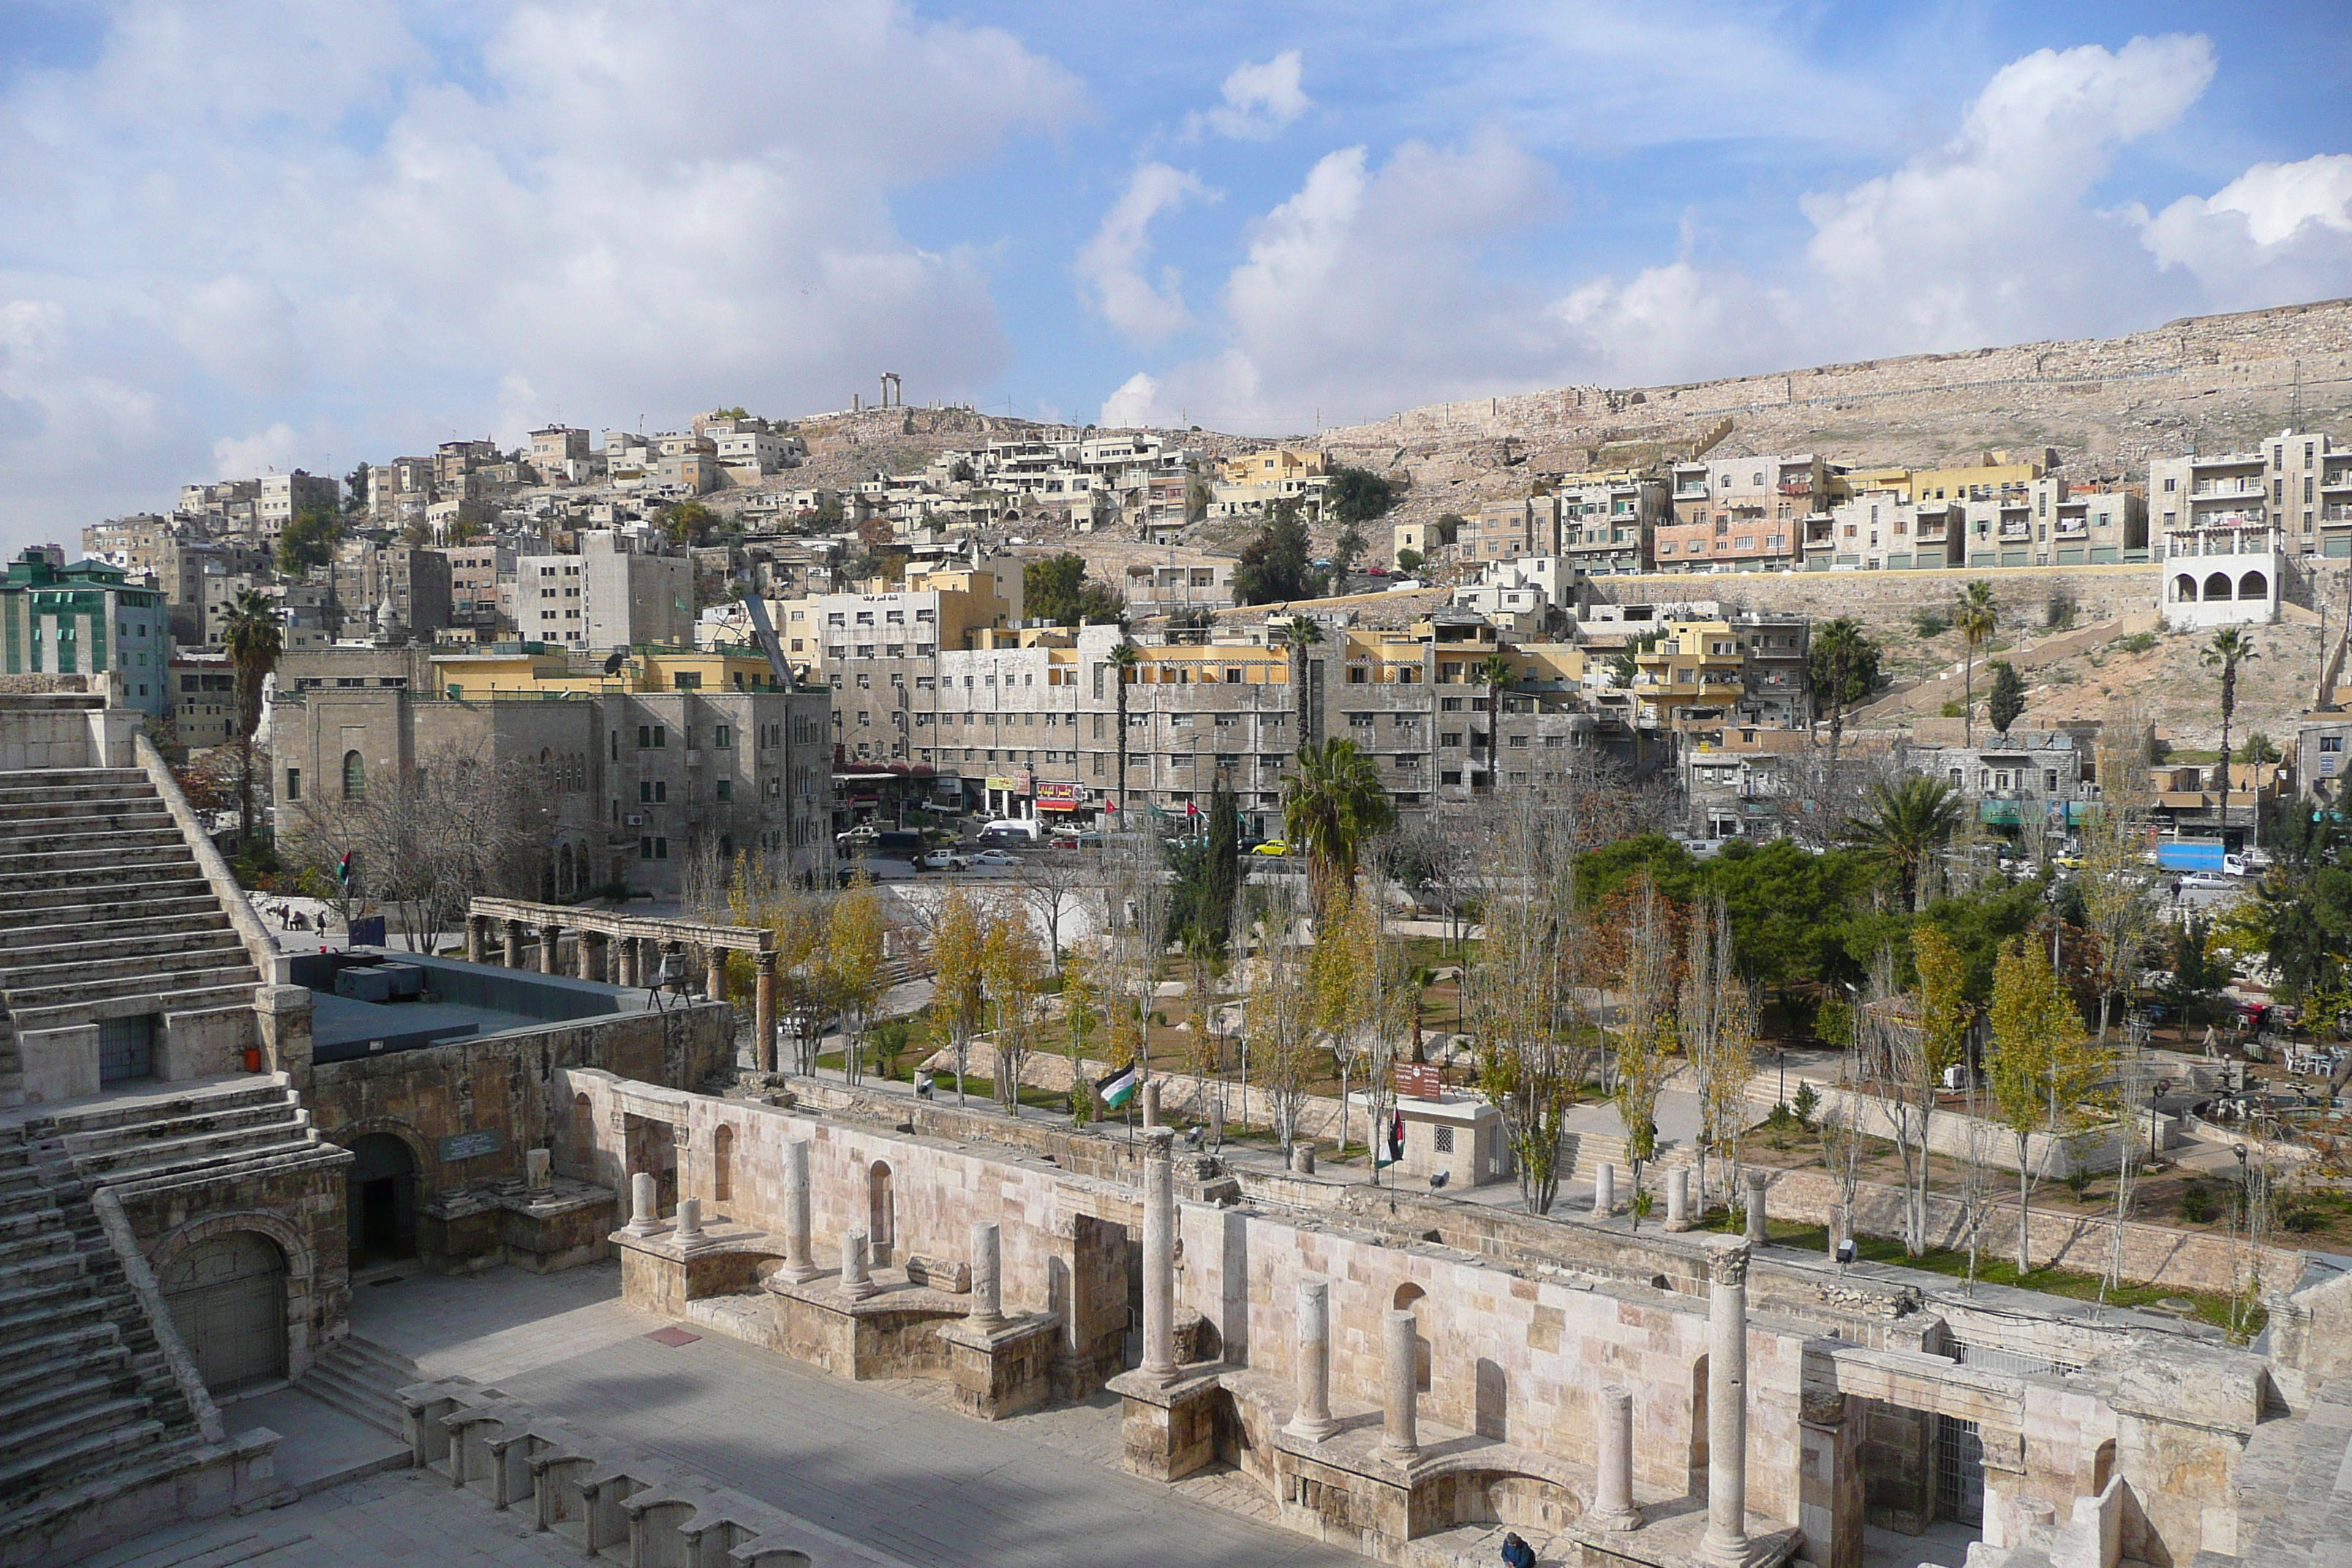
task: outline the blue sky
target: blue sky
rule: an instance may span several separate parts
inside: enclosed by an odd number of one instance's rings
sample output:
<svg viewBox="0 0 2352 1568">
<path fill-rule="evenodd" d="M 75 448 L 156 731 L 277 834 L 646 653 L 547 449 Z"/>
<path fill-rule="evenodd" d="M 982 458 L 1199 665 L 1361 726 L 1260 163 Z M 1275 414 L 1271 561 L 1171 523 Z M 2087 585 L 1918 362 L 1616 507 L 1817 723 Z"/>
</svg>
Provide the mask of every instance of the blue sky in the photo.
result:
<svg viewBox="0 0 2352 1568">
<path fill-rule="evenodd" d="M 720 402 L 785 415 L 839 406 L 892 368 L 913 402 L 956 398 L 1034 416 L 1282 431 L 1367 418 L 1417 403 L 1572 383 L 1638 384 L 1903 352 L 2125 331 L 2189 313 L 2352 294 L 2352 77 L 2340 6 L 1325 4 L 1228 5 L 603 4 L 0 0 L 0 190 L 15 217 L 0 235 L 0 543 L 61 538 L 101 514 L 166 504 L 183 480 L 383 459 L 459 434 L 513 437 L 541 421 L 664 427 Z"/>
</svg>

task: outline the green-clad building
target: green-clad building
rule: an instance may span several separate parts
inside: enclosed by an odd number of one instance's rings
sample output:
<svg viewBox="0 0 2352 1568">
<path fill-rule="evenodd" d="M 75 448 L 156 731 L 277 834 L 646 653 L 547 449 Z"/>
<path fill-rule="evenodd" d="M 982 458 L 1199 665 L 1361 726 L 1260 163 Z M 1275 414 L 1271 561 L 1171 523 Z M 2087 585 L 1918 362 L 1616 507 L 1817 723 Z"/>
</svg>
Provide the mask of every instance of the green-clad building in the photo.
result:
<svg viewBox="0 0 2352 1568">
<path fill-rule="evenodd" d="M 64 567 L 40 548 L 29 548 L 11 565 L 0 585 L 0 667 L 6 674 L 113 675 L 118 704 L 161 718 L 168 712 L 171 641 L 164 597 L 158 589 L 128 586 L 123 570 L 91 559 Z"/>
</svg>

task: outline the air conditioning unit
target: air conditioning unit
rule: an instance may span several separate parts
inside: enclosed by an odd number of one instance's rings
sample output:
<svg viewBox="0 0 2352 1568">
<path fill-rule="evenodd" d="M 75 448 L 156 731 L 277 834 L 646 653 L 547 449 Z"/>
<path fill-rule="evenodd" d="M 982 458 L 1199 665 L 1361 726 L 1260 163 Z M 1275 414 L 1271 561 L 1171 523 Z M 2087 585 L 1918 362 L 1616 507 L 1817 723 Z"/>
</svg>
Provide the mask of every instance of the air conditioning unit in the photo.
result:
<svg viewBox="0 0 2352 1568">
<path fill-rule="evenodd" d="M 646 818 L 641 815 L 629 815 L 625 820 L 628 826 L 643 826 Z"/>
</svg>

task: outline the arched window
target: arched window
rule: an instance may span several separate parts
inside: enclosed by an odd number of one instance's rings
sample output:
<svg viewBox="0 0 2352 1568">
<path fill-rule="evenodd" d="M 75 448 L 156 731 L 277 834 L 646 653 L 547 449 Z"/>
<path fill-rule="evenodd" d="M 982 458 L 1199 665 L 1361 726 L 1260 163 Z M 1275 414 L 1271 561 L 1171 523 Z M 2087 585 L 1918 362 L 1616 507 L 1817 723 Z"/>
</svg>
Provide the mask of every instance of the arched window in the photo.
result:
<svg viewBox="0 0 2352 1568">
<path fill-rule="evenodd" d="M 2267 580 L 2263 573 L 2252 572 L 2245 574 L 2241 580 L 2238 590 L 2239 600 L 2266 600 L 2268 595 Z"/>
<path fill-rule="evenodd" d="M 1426 1292 L 1418 1285 L 1407 1283 L 1398 1287 L 1392 1297 L 1392 1310 L 1413 1311 L 1419 1320 L 1416 1328 L 1415 1349 L 1415 1378 L 1417 1390 L 1423 1393 L 1429 1392 L 1433 1383 L 1433 1352 L 1429 1334 L 1428 1309 L 1423 1305 Z"/>
<path fill-rule="evenodd" d="M 365 763 L 358 750 L 345 752 L 342 761 L 342 789 L 345 799 L 358 799 L 363 797 L 365 789 Z"/>
<path fill-rule="evenodd" d="M 891 1169 L 887 1163 L 877 1161 L 869 1169 L 869 1255 L 878 1266 L 892 1262 L 894 1237 L 894 1208 Z"/>
<path fill-rule="evenodd" d="M 2197 584 L 2193 577 L 2184 574 L 2176 578 L 2174 584 L 2174 600 L 2180 603 L 2195 603 L 2198 598 Z"/>
<path fill-rule="evenodd" d="M 2232 584 L 2229 576 L 2222 573 L 2215 573 L 2209 576 L 2204 585 L 2203 597 L 2207 602 L 2227 602 L 2233 598 Z"/>
<path fill-rule="evenodd" d="M 731 1166 L 734 1134 L 731 1126 L 723 1124 L 715 1131 L 713 1144 L 713 1197 L 715 1202 L 724 1203 L 731 1200 Z"/>
</svg>

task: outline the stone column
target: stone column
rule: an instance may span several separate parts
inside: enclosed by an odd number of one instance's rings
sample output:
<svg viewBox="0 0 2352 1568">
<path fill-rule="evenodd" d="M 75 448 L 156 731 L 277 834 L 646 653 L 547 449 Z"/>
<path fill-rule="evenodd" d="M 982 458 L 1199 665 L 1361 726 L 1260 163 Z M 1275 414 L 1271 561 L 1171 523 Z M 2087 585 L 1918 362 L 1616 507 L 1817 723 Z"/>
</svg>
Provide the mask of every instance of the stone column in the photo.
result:
<svg viewBox="0 0 2352 1568">
<path fill-rule="evenodd" d="M 993 1331 L 1006 1321 L 1002 1307 L 1000 1226 L 994 1222 L 973 1222 L 971 1226 L 970 1262 L 972 1304 L 966 1320 L 968 1326 L 985 1331 Z"/>
<path fill-rule="evenodd" d="M 1615 1186 L 1613 1163 L 1603 1162 L 1597 1166 L 1594 1186 L 1593 1215 L 1597 1217 L 1608 1217 L 1613 1214 L 1615 1206 Z"/>
<path fill-rule="evenodd" d="M 631 1185 L 633 1215 L 627 1229 L 634 1235 L 650 1235 L 658 1226 L 658 1196 L 656 1177 L 650 1173 L 639 1172 L 631 1176 Z"/>
<path fill-rule="evenodd" d="M 583 981 L 589 981 L 597 977 L 592 973 L 594 966 L 593 955 L 594 939 L 587 930 L 580 929 L 574 932 L 573 977 Z"/>
<path fill-rule="evenodd" d="M 755 1066 L 762 1073 L 774 1073 L 778 1067 L 778 1035 L 779 984 L 776 953 L 761 952 L 755 958 L 756 975 L 753 1038 Z"/>
<path fill-rule="evenodd" d="M 714 946 L 706 951 L 706 965 L 705 994 L 708 999 L 714 1001 L 723 1000 L 726 993 L 725 973 L 728 950 Z"/>
<path fill-rule="evenodd" d="M 1632 1484 L 1633 1427 L 1633 1396 L 1630 1389 L 1612 1384 L 1597 1391 L 1597 1482 L 1593 1504 L 1580 1521 L 1589 1527 L 1613 1531 L 1636 1530 L 1643 1524 L 1643 1516 L 1633 1501 Z"/>
<path fill-rule="evenodd" d="M 306 986 L 264 984 L 254 988 L 255 1019 L 266 1069 L 286 1074 L 290 1087 L 306 1095 L 312 1088 L 314 1047 L 313 994 Z"/>
<path fill-rule="evenodd" d="M 561 973 L 560 960 L 562 926 L 551 922 L 541 926 L 540 970 L 543 974 L 553 975 Z"/>
<path fill-rule="evenodd" d="M 689 1196 L 681 1198 L 677 1205 L 674 1239 L 682 1243 L 697 1241 L 702 1239 L 700 1200 L 696 1197 Z"/>
<path fill-rule="evenodd" d="M 1759 1170 L 1749 1170 L 1745 1173 L 1748 1199 L 1746 1215 L 1745 1238 L 1751 1247 L 1761 1247 L 1769 1244 L 1767 1195 L 1769 1182 L 1768 1173 Z"/>
<path fill-rule="evenodd" d="M 1329 1362 L 1328 1284 L 1322 1279 L 1302 1279 L 1297 1283 L 1295 1346 L 1296 1408 L 1285 1431 L 1311 1442 L 1321 1443 L 1339 1429 L 1330 1412 L 1328 1394 Z"/>
<path fill-rule="evenodd" d="M 1312 1142 L 1302 1140 L 1292 1145 L 1289 1156 L 1289 1168 L 1294 1173 L 1313 1174 L 1317 1168 L 1317 1157 L 1316 1147 Z"/>
<path fill-rule="evenodd" d="M 637 984 L 636 946 L 635 939 L 623 935 L 616 935 L 609 940 L 612 968 L 612 984 L 626 988 L 635 988 Z"/>
<path fill-rule="evenodd" d="M 1140 1093 L 1142 1127 L 1148 1130 L 1160 1126 L 1160 1085 L 1158 1078 L 1147 1079 L 1141 1087 Z"/>
<path fill-rule="evenodd" d="M 503 921 L 503 965 L 511 969 L 518 969 L 523 967 L 522 946 L 523 921 L 512 920 Z"/>
<path fill-rule="evenodd" d="M 467 961 L 479 965 L 487 960 L 488 921 L 487 917 L 469 914 L 467 919 Z"/>
<path fill-rule="evenodd" d="M 1166 1129 L 1151 1130 L 1144 1165 L 1143 1241 L 1143 1331 L 1142 1373 L 1164 1384 L 1175 1381 L 1177 1367 L 1174 1344 L 1174 1258 L 1175 1226 L 1171 1152 L 1172 1132 Z"/>
<path fill-rule="evenodd" d="M 868 1266 L 868 1234 L 860 1228 L 844 1232 L 840 1239 L 840 1292 L 850 1300 L 865 1300 L 877 1293 L 877 1288 L 870 1276 Z"/>
<path fill-rule="evenodd" d="M 1665 1229 L 1671 1232 L 1687 1231 L 1690 1227 L 1689 1203 L 1690 1172 L 1687 1167 L 1676 1166 L 1667 1172 L 1667 1207 Z"/>
<path fill-rule="evenodd" d="M 1745 1240 L 1716 1236 L 1706 1241 L 1710 1277 L 1708 1377 L 1708 1525 L 1700 1548 L 1702 1561 L 1717 1568 L 1736 1568 L 1745 1563 L 1748 1543 L 1746 1529 L 1747 1278 L 1751 1248 Z"/>
<path fill-rule="evenodd" d="M 1840 1245 L 1846 1237 L 1850 1222 L 1846 1206 L 1841 1204 L 1833 1204 L 1829 1207 L 1826 1229 L 1826 1242 L 1828 1257 L 1834 1263 L 1838 1258 Z"/>
<path fill-rule="evenodd" d="M 782 1268 L 789 1283 L 806 1284 L 819 1275 L 813 1258 L 811 1230 L 811 1195 L 808 1140 L 795 1139 L 784 1142 L 783 1184 L 785 1214 L 785 1259 Z"/>
<path fill-rule="evenodd" d="M 525 1151 L 525 1173 L 526 1190 L 534 1193 L 544 1193 L 552 1191 L 551 1152 L 545 1148 L 534 1148 Z"/>
<path fill-rule="evenodd" d="M 1417 1318 L 1409 1311 L 1391 1310 L 1384 1314 L 1384 1431 L 1381 1453 L 1393 1463 L 1409 1464 L 1418 1457 L 1417 1428 Z"/>
</svg>

